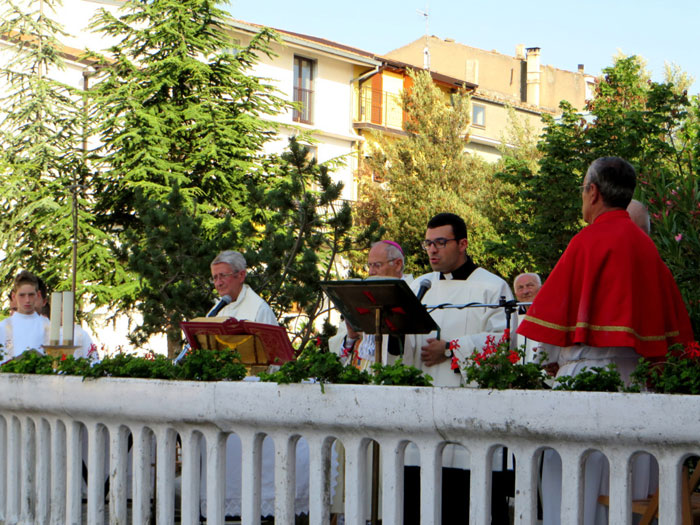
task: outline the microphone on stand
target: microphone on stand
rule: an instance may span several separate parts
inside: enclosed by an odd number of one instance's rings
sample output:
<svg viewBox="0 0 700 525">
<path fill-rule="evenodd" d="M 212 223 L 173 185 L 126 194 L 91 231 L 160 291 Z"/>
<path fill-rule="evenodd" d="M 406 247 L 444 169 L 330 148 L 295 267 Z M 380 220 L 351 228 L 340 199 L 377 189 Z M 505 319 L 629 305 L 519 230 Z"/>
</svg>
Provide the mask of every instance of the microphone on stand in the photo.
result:
<svg viewBox="0 0 700 525">
<path fill-rule="evenodd" d="M 215 317 L 219 312 L 221 310 L 226 306 L 232 302 L 232 298 L 228 295 L 224 295 L 216 305 L 207 313 L 206 317 Z"/>
<path fill-rule="evenodd" d="M 224 307 L 232 302 L 232 298 L 228 295 L 223 295 L 219 301 L 206 315 L 206 317 L 213 317 L 221 311 Z M 176 358 L 174 359 L 173 364 L 178 365 L 185 356 L 190 349 L 189 343 L 184 345 L 182 350 Z"/>
<path fill-rule="evenodd" d="M 427 279 L 423 279 L 420 283 L 420 286 L 417 294 L 417 298 L 420 302 L 424 296 L 431 287 L 432 285 L 431 281 Z"/>
</svg>

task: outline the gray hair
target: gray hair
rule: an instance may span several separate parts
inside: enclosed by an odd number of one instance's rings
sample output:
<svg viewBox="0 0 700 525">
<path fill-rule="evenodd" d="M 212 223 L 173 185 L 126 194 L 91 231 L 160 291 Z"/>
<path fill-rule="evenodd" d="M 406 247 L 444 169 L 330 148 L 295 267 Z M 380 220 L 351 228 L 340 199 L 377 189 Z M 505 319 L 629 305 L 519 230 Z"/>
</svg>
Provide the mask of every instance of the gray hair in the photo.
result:
<svg viewBox="0 0 700 525">
<path fill-rule="evenodd" d="M 239 251 L 227 250 L 219 253 L 211 263 L 211 266 L 218 264 L 228 264 L 235 273 L 246 269 L 246 261 L 244 257 Z"/>
<path fill-rule="evenodd" d="M 383 240 L 375 242 L 371 245 L 371 249 L 378 245 L 382 245 L 385 246 L 386 252 L 385 252 L 388 260 L 400 260 L 402 264 L 402 268 L 404 268 L 405 264 L 404 256 L 400 249 L 391 242 L 388 242 Z"/>
<path fill-rule="evenodd" d="M 636 172 L 629 162 L 619 157 L 602 157 L 595 160 L 590 166 L 587 171 L 587 187 L 594 183 L 597 187 L 605 204 L 610 207 L 626 209 L 632 198 L 636 184 Z"/>
<path fill-rule="evenodd" d="M 522 277 L 533 277 L 539 286 L 541 286 L 542 285 L 540 276 L 538 274 L 534 273 L 522 273 L 518 275 L 514 278 L 513 285 L 514 287 L 517 282 L 517 280 L 521 278 Z"/>
</svg>

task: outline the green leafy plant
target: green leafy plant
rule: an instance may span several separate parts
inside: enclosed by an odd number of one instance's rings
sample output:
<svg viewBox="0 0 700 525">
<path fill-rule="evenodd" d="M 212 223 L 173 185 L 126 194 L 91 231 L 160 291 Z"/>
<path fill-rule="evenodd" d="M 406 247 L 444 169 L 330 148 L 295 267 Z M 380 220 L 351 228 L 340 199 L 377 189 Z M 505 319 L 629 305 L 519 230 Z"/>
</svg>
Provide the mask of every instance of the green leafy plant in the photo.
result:
<svg viewBox="0 0 700 525">
<path fill-rule="evenodd" d="M 416 367 L 404 365 L 400 358 L 394 364 L 384 365 L 377 363 L 371 366 L 375 373 L 373 377 L 373 384 L 378 385 L 415 386 L 432 386 L 432 377 L 424 373 Z"/>
<path fill-rule="evenodd" d="M 87 371 L 84 377 L 123 377 L 142 378 L 175 379 L 177 374 L 176 369 L 171 360 L 162 355 L 156 354 L 151 351 L 144 357 L 140 357 L 132 354 L 120 353 L 113 356 L 108 356 Z"/>
<path fill-rule="evenodd" d="M 639 390 L 649 389 L 656 392 L 671 394 L 687 394 L 696 395 L 700 394 L 700 344 L 694 341 L 685 345 L 676 344 L 669 348 L 665 361 L 653 363 L 646 359 L 642 359 L 632 374 L 633 387 Z"/>
<path fill-rule="evenodd" d="M 556 379 L 557 383 L 553 390 L 579 391 L 600 392 L 616 392 L 620 391 L 624 388 L 624 384 L 622 380 L 615 364 L 611 363 L 604 367 L 599 367 L 583 368 L 581 372 L 574 376 L 562 376 Z"/>
<path fill-rule="evenodd" d="M 475 382 L 480 388 L 497 389 L 538 389 L 545 388 L 546 373 L 538 363 L 522 363 L 525 352 L 525 346 L 514 350 L 510 348 L 510 335 L 507 329 L 497 344 L 494 336 L 488 336 L 485 344 L 481 351 L 474 350 L 465 367 L 467 382 Z"/>
<path fill-rule="evenodd" d="M 85 358 L 76 358 L 72 356 L 63 356 L 57 363 L 56 373 L 66 375 L 87 376 L 90 372 L 90 370 L 95 361 Z"/>
<path fill-rule="evenodd" d="M 55 373 L 53 367 L 53 358 L 42 354 L 35 350 L 29 350 L 24 352 L 19 356 L 3 364 L 0 368 L 0 372 L 7 373 L 38 374 L 46 375 Z"/>
<path fill-rule="evenodd" d="M 296 383 L 313 378 L 322 384 L 327 383 L 366 384 L 370 383 L 370 375 L 365 371 L 361 371 L 356 368 L 343 366 L 336 354 L 322 351 L 315 342 L 307 345 L 295 361 L 284 363 L 277 372 L 258 374 L 262 381 L 276 382 L 282 384 Z"/>
<path fill-rule="evenodd" d="M 317 343 L 310 343 L 301 353 L 296 361 L 291 361 L 283 364 L 277 372 L 258 374 L 262 381 L 276 382 L 282 384 L 297 383 L 305 380 L 314 379 L 323 385 L 327 383 L 344 384 L 362 384 L 420 386 L 432 386 L 432 378 L 415 367 L 405 366 L 399 359 L 395 364 L 389 365 L 376 364 L 372 365 L 373 375 L 366 371 L 359 370 L 353 366 L 344 366 L 336 354 L 322 350 Z"/>
<path fill-rule="evenodd" d="M 176 368 L 177 372 L 177 379 L 187 380 L 208 381 L 220 381 L 224 380 L 233 381 L 238 381 L 244 378 L 247 373 L 246 367 L 241 362 L 239 353 L 228 350 L 213 350 L 200 349 L 196 350 L 191 350 L 184 358 L 180 366 Z"/>
</svg>

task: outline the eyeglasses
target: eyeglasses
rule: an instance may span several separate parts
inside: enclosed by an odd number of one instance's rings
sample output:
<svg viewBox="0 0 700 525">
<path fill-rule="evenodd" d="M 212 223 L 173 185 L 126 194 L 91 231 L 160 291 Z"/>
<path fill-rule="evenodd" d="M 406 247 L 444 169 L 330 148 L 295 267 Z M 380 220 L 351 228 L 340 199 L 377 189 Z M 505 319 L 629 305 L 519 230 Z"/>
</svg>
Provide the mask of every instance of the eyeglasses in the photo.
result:
<svg viewBox="0 0 700 525">
<path fill-rule="evenodd" d="M 427 250 L 434 246 L 439 249 L 443 249 L 449 241 L 458 241 L 454 238 L 450 239 L 442 238 L 438 238 L 433 240 L 425 239 L 421 244 L 425 250 Z"/>
<path fill-rule="evenodd" d="M 388 259 L 387 261 L 383 262 L 376 262 L 368 263 L 365 268 L 368 270 L 373 270 L 371 269 L 377 270 L 381 268 L 382 266 L 386 264 L 391 265 L 396 259 L 394 258 L 392 259 Z"/>
<path fill-rule="evenodd" d="M 242 272 L 240 271 L 236 271 L 238 272 L 222 273 L 213 275 L 211 279 L 210 280 L 211 283 L 216 283 L 217 281 L 224 280 L 229 277 L 231 277 L 240 273 Z"/>
</svg>

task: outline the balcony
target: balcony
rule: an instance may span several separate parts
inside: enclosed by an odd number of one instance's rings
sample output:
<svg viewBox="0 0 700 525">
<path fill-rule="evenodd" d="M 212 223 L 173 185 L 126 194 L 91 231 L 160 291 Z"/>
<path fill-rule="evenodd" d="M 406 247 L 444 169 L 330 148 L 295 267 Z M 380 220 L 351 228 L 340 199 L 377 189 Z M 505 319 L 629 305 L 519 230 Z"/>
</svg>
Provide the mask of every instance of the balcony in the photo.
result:
<svg viewBox="0 0 700 525">
<path fill-rule="evenodd" d="M 387 128 L 394 130 L 402 130 L 403 122 L 403 112 L 401 104 L 401 97 L 397 94 L 378 90 L 374 90 L 369 87 L 365 87 L 356 92 L 357 101 L 354 127 L 358 128 L 367 127 L 378 129 Z"/>
<path fill-rule="evenodd" d="M 492 455 L 503 445 L 515 456 L 516 473 L 514 507 L 516 524 L 535 524 L 539 457 L 545 448 L 557 450 L 562 460 L 563 479 L 562 524 L 580 523 L 584 457 L 594 449 L 604 453 L 610 464 L 610 524 L 631 523 L 629 464 L 641 450 L 657 457 L 660 474 L 660 524 L 681 524 L 681 465 L 688 456 L 700 454 L 700 396 L 533 391 L 492 391 L 463 388 L 422 388 L 334 385 L 284 385 L 244 382 L 203 383 L 129 379 L 84 380 L 74 377 L 1 374 L 0 379 L 0 519 L 4 523 L 80 523 L 84 497 L 88 523 L 102 523 L 108 510 L 110 523 L 148 523 L 154 505 L 157 524 L 199 523 L 202 495 L 206 498 L 207 523 L 223 523 L 226 437 L 235 432 L 241 442 L 241 519 L 244 524 L 260 524 L 263 437 L 269 436 L 274 444 L 274 510 L 276 523 L 294 523 L 297 444 L 302 437 L 308 444 L 308 507 L 310 524 L 329 524 L 334 440 L 342 441 L 345 449 L 345 523 L 364 525 L 367 512 L 367 451 L 373 439 L 379 444 L 383 486 L 381 518 L 384 524 L 401 523 L 404 451 L 410 441 L 418 447 L 421 460 L 421 523 L 439 523 L 441 454 L 446 444 L 459 444 L 469 451 L 471 474 L 471 524 L 488 524 Z M 206 490 L 201 488 L 200 461 L 206 464 Z M 83 488 L 81 462 L 86 459 L 88 486 Z"/>
</svg>

